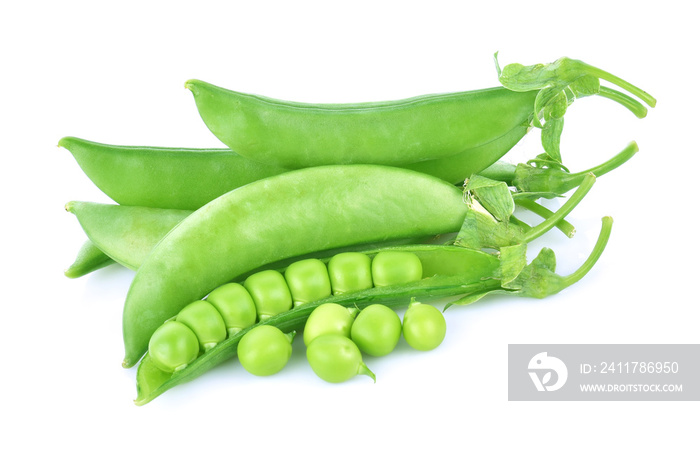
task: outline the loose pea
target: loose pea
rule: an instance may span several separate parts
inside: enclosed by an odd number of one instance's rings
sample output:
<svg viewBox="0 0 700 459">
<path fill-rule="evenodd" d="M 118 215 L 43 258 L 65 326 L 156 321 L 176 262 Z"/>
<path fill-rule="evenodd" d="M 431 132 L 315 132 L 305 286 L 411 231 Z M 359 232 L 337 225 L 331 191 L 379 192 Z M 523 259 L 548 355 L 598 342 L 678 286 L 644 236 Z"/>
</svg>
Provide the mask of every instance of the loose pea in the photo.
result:
<svg viewBox="0 0 700 459">
<path fill-rule="evenodd" d="M 418 281 L 422 278 L 422 265 L 418 256 L 410 252 L 387 251 L 385 252 L 380 252 L 373 258 L 371 269 L 373 281 L 376 287 L 380 287 L 401 284 Z"/>
<path fill-rule="evenodd" d="M 264 320 L 292 308 L 292 298 L 288 287 L 282 274 L 277 271 L 271 270 L 267 270 L 253 274 L 246 279 L 244 286 L 254 300 L 259 320 Z"/>
<path fill-rule="evenodd" d="M 257 318 L 257 312 L 255 304 L 250 294 L 241 284 L 235 283 L 227 283 L 214 290 L 207 296 L 206 300 L 216 308 L 223 319 L 227 329 L 229 337 L 243 329 L 247 328 L 255 323 Z"/>
<path fill-rule="evenodd" d="M 367 354 L 378 357 L 386 355 L 393 351 L 397 344 L 400 338 L 402 328 L 401 321 L 397 313 L 389 307 L 379 304 L 373 304 L 360 311 L 352 325 L 351 332 L 351 338 L 361 351 Z"/>
<path fill-rule="evenodd" d="M 331 286 L 327 268 L 323 262 L 317 259 L 307 259 L 292 263 L 285 271 L 285 278 L 293 299 L 293 306 L 297 306 L 331 296 Z"/>
<path fill-rule="evenodd" d="M 345 307 L 334 303 L 326 303 L 315 308 L 308 318 L 304 329 L 303 336 L 304 342 L 307 346 L 317 337 L 326 334 L 339 334 L 349 338 L 352 325 L 354 319 L 357 314 L 357 309 Z"/>
<path fill-rule="evenodd" d="M 327 382 L 338 383 L 346 381 L 357 375 L 367 375 L 376 381 L 375 376 L 363 362 L 361 353 L 357 346 L 347 337 L 337 334 L 326 334 L 318 337 L 311 342 L 307 348 L 307 359 L 315 374 Z"/>
<path fill-rule="evenodd" d="M 149 355 L 156 367 L 165 372 L 170 373 L 183 369 L 190 363 L 196 359 L 199 353 L 199 343 L 195 334 L 191 329 L 184 324 L 176 321 L 168 321 L 159 327 L 152 336 L 149 342 Z"/>
<path fill-rule="evenodd" d="M 348 252 L 335 255 L 329 261 L 328 266 L 328 270 L 332 287 L 332 291 L 333 295 L 337 295 L 372 288 L 373 284 L 371 269 L 371 260 L 367 255 L 355 252 Z"/>
<path fill-rule="evenodd" d="M 181 310 L 176 317 L 176 321 L 183 323 L 193 331 L 198 339 L 201 353 L 214 347 L 220 342 L 226 339 L 226 326 L 221 316 L 213 305 L 203 300 L 198 300 L 190 304 Z"/>
<path fill-rule="evenodd" d="M 446 333 L 446 323 L 443 315 L 438 309 L 433 306 L 417 302 L 411 302 L 403 318 L 403 334 L 406 341 L 410 346 L 417 350 L 426 351 L 434 349 L 440 345 L 444 338 Z"/>
<path fill-rule="evenodd" d="M 261 325 L 252 329 L 243 336 L 239 342 L 237 351 L 239 360 L 244 368 L 253 375 L 260 376 L 268 376 L 276 373 L 286 366 L 292 353 L 292 342 L 296 332 L 285 334 L 276 327 L 269 325 Z"/>
</svg>

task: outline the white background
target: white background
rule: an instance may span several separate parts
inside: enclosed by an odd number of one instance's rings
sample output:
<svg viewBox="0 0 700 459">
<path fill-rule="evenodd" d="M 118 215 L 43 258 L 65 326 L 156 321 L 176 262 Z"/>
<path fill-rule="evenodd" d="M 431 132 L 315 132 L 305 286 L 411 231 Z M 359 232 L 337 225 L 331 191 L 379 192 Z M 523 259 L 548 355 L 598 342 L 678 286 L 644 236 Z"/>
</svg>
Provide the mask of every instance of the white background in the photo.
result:
<svg viewBox="0 0 700 459">
<path fill-rule="evenodd" d="M 689 2 L 546 2 L 364 2 L 349 2 L 117 2 L 13 2 L 3 7 L 0 17 L 2 168 L 2 339 L 0 457 L 33 457 L 67 451 L 73 457 L 90 457 L 108 452 L 118 457 L 155 455 L 162 457 L 211 457 L 294 454 L 312 457 L 386 456 L 420 457 L 588 456 L 697 457 L 698 402 L 597 402 L 524 403 L 507 401 L 507 344 L 512 343 L 698 343 L 697 187 L 698 165 L 697 29 Z M 604 161 L 635 139 L 641 152 L 619 170 L 600 178 L 584 202 L 568 218 L 579 230 L 571 241 L 554 232 L 538 242 L 558 251 L 561 273 L 571 272 L 592 248 L 603 214 L 615 217 L 610 245 L 593 271 L 579 284 L 545 300 L 493 297 L 471 307 L 448 310 L 448 336 L 440 348 L 427 354 L 410 350 L 403 341 L 391 356 L 365 360 L 377 375 L 377 384 L 360 377 L 341 385 L 325 384 L 314 376 L 305 360 L 302 340 L 298 340 L 289 367 L 271 378 L 249 377 L 234 360 L 142 407 L 134 407 L 136 369 L 122 370 L 121 309 L 133 272 L 115 266 L 74 281 L 62 275 L 85 238 L 74 217 L 62 209 L 69 200 L 109 201 L 85 176 L 68 152 L 55 146 L 61 137 L 70 135 L 113 144 L 220 147 L 200 119 L 184 80 L 197 78 L 236 90 L 307 102 L 347 102 L 395 99 L 429 93 L 476 89 L 498 85 L 491 55 L 499 50 L 502 64 L 550 62 L 566 54 L 612 72 L 649 91 L 660 102 L 643 121 L 601 97 L 578 101 L 568 112 L 562 154 L 573 171 Z M 507 158 L 526 159 L 540 152 L 537 133 L 530 134 Z"/>
</svg>

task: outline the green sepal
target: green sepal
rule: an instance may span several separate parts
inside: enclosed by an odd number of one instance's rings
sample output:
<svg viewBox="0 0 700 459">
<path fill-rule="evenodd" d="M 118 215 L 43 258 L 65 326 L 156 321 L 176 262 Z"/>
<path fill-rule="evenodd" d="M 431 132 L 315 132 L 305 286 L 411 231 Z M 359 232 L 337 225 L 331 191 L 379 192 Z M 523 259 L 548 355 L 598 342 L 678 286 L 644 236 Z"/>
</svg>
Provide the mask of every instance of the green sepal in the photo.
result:
<svg viewBox="0 0 700 459">
<path fill-rule="evenodd" d="M 518 191 L 513 195 L 515 199 L 525 197 L 535 198 L 540 197 L 549 198 L 548 194 L 559 196 L 580 185 L 587 174 L 592 173 L 598 178 L 622 165 L 635 155 L 639 150 L 636 142 L 630 142 L 624 149 L 606 161 L 590 169 L 575 173 L 570 173 L 568 169 L 556 161 L 551 161 L 547 154 L 540 155 L 527 163 L 521 163 L 515 166 L 512 180 L 512 184 Z"/>
<path fill-rule="evenodd" d="M 473 175 L 465 181 L 464 192 L 467 209 L 464 221 L 455 241 L 455 245 L 474 249 L 489 248 L 497 249 L 502 246 L 512 244 L 523 237 L 524 232 L 528 229 L 512 216 L 515 209 L 514 199 L 508 186 L 505 182 L 498 181 L 477 175 Z"/>
<path fill-rule="evenodd" d="M 541 132 L 541 142 L 544 149 L 551 159 L 561 164 L 562 162 L 560 147 L 561 137 L 563 131 L 564 121 L 564 117 L 560 118 L 555 118 L 547 120 Z"/>
<path fill-rule="evenodd" d="M 576 80 L 572 82 L 568 86 L 573 93 L 573 96 L 579 98 L 592 95 L 596 95 L 600 93 L 601 86 L 600 79 L 591 75 L 586 75 L 584 74 Z"/>
<path fill-rule="evenodd" d="M 507 221 L 514 212 L 515 206 L 508 186 L 505 182 L 494 180 L 478 175 L 473 175 L 465 182 L 464 191 L 467 198 L 473 197 L 495 218 L 499 221 Z"/>
<path fill-rule="evenodd" d="M 496 219 L 484 209 L 478 210 L 473 207 L 469 207 L 461 228 L 455 240 L 455 245 L 463 247 L 475 249 L 488 248 L 498 249 L 501 247 L 511 245 L 522 240 L 525 234 L 525 230 L 514 221 L 501 222 Z"/>
<path fill-rule="evenodd" d="M 502 247 L 500 251 L 500 272 L 501 284 L 504 288 L 508 284 L 516 279 L 527 265 L 527 244 L 517 244 L 510 246 Z"/>
</svg>

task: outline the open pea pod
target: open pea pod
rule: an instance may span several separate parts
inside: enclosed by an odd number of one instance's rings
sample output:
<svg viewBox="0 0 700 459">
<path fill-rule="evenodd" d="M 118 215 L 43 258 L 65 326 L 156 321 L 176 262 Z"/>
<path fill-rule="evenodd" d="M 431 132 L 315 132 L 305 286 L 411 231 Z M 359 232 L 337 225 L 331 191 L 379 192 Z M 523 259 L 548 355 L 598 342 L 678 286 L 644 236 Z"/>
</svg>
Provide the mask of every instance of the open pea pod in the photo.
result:
<svg viewBox="0 0 700 459">
<path fill-rule="evenodd" d="M 524 245 L 507 248 L 501 256 L 482 251 L 455 246 L 403 246 L 362 252 L 372 257 L 384 251 L 397 251 L 414 253 L 420 260 L 423 272 L 421 280 L 409 283 L 372 288 L 333 296 L 304 304 L 266 319 L 229 337 L 179 371 L 168 373 L 157 368 L 147 353 L 140 362 L 137 373 L 137 405 L 144 405 L 175 386 L 191 381 L 213 368 L 235 356 L 240 339 L 252 328 L 264 324 L 274 326 L 285 332 L 301 329 L 312 311 L 320 305 L 329 302 L 361 308 L 377 303 L 393 307 L 404 307 L 412 297 L 420 301 L 438 298 L 459 297 L 447 305 L 460 304 L 470 304 L 487 295 L 498 292 L 517 296 L 541 298 L 557 293 L 581 279 L 591 269 L 602 253 L 608 240 L 613 220 L 606 216 L 599 239 L 589 257 L 578 270 L 568 276 L 560 276 L 554 273 L 553 253 L 546 248 L 530 265 L 526 262 Z"/>
</svg>

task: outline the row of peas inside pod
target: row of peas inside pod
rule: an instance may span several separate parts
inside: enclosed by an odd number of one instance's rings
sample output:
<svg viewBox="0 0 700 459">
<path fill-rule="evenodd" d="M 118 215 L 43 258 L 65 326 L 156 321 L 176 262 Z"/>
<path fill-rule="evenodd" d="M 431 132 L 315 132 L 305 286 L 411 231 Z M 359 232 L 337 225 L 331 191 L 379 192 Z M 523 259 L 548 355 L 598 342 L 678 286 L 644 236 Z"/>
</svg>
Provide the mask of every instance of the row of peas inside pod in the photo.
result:
<svg viewBox="0 0 700 459">
<path fill-rule="evenodd" d="M 304 259 L 291 264 L 285 271 L 267 270 L 250 275 L 243 283 L 227 283 L 214 290 L 203 300 L 198 300 L 183 308 L 181 312 L 156 330 L 149 343 L 149 355 L 156 367 L 167 373 L 178 372 L 231 336 L 250 328 L 240 340 L 237 353 L 242 366 L 250 373 L 259 376 L 273 375 L 283 369 L 290 359 L 295 331 L 284 333 L 278 328 L 263 323 L 253 327 L 258 322 L 307 303 L 365 289 L 419 281 L 423 276 L 421 260 L 411 252 L 388 251 L 379 253 L 372 259 L 363 253 L 347 252 L 335 255 L 326 264 L 319 259 Z M 331 302 L 320 305 L 311 312 L 304 328 L 304 342 L 307 347 L 307 359 L 316 374 L 328 382 L 343 382 L 358 374 L 375 375 L 362 363 L 362 352 L 374 356 L 388 355 L 396 346 L 402 333 L 408 344 L 417 350 L 432 350 L 444 340 L 446 325 L 442 313 L 433 306 L 411 301 L 402 323 L 397 313 L 386 305 L 374 304 L 361 310 L 354 306 L 347 307 Z"/>
</svg>

